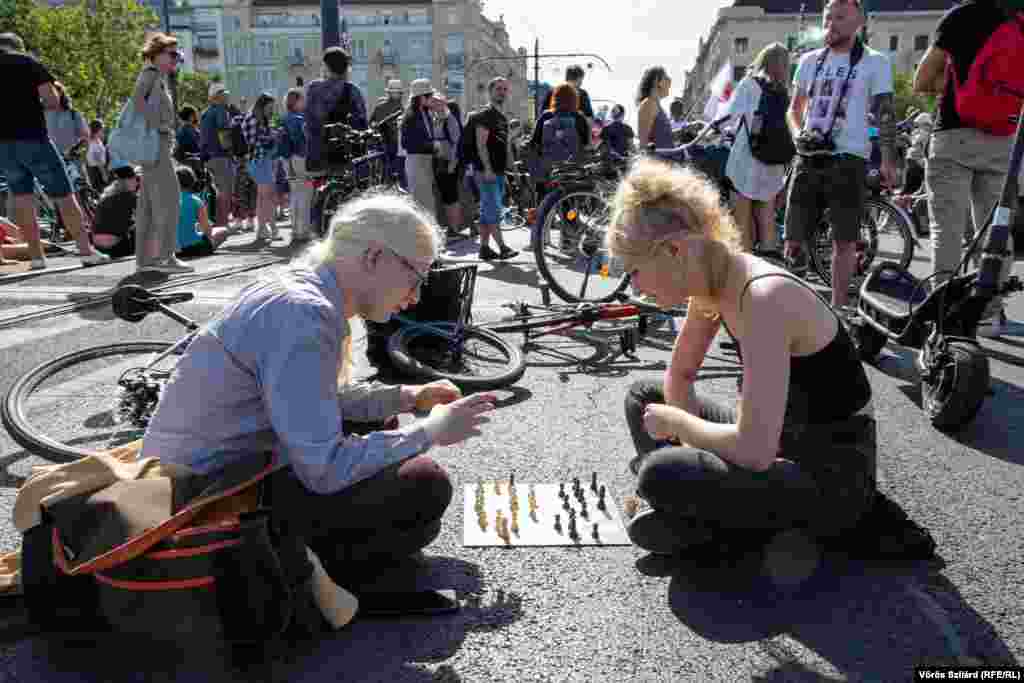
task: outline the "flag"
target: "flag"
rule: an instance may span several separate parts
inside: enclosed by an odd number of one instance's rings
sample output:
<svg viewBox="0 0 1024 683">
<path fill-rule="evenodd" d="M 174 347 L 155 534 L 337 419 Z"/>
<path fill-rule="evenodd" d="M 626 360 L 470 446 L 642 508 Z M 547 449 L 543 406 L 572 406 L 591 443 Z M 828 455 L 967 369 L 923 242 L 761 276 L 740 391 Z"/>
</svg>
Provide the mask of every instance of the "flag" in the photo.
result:
<svg viewBox="0 0 1024 683">
<path fill-rule="evenodd" d="M 341 20 L 339 46 L 343 49 L 352 57 L 352 41 L 347 29 L 347 23 L 344 17 Z"/>
<path fill-rule="evenodd" d="M 710 95 L 704 110 L 704 119 L 709 122 L 718 119 L 731 98 L 734 90 L 733 75 L 733 68 L 731 60 L 727 60 L 716 75 L 709 85 Z"/>
</svg>

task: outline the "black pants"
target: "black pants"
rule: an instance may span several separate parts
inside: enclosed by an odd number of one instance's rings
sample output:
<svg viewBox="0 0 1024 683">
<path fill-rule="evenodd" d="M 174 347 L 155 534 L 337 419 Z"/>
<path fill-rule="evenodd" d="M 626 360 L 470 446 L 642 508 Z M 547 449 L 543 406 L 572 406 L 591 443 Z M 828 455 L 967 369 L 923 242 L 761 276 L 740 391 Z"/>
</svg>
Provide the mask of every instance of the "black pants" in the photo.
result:
<svg viewBox="0 0 1024 683">
<path fill-rule="evenodd" d="M 875 489 L 875 422 L 869 416 L 856 416 L 835 424 L 784 428 L 781 458 L 766 471 L 760 472 L 738 467 L 707 451 L 655 441 L 644 429 L 643 414 L 647 404 L 665 402 L 661 383 L 637 382 L 630 388 L 625 401 L 626 418 L 638 455 L 638 495 L 648 501 L 657 514 L 665 515 L 667 528 L 672 526 L 672 517 L 699 520 L 721 530 L 779 530 L 802 526 L 821 536 L 833 536 L 853 527 L 869 506 Z M 698 396 L 700 418 L 718 423 L 735 423 L 735 411 Z M 680 538 L 681 547 L 689 544 Z"/>
<path fill-rule="evenodd" d="M 135 247 L 134 228 L 121 237 L 113 246 L 105 248 L 93 245 L 97 250 L 106 254 L 112 258 L 120 258 L 135 255 Z"/>
<path fill-rule="evenodd" d="M 453 497 L 453 487 L 444 469 L 428 456 L 420 455 L 384 469 L 375 475 L 333 494 L 323 495 L 310 492 L 289 468 L 276 472 L 269 481 L 269 502 L 277 522 L 286 525 L 289 533 L 301 537 L 320 560 L 328 574 L 340 586 L 353 589 L 362 581 L 369 580 L 380 567 L 409 556 L 432 542 L 440 533 L 442 517 Z M 389 427 L 379 424 L 356 424 L 345 422 L 346 433 L 364 433 Z"/>
</svg>

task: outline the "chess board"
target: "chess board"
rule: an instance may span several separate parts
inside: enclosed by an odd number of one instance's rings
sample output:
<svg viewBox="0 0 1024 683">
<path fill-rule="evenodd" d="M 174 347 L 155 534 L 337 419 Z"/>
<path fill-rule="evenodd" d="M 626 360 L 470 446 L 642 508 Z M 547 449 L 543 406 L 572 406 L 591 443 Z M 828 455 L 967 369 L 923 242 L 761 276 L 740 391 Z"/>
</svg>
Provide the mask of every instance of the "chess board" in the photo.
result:
<svg viewBox="0 0 1024 683">
<path fill-rule="evenodd" d="M 487 481 L 475 484 L 467 484 L 464 489 L 464 545 L 470 547 L 571 546 L 631 546 L 612 492 L 606 488 L 603 511 L 597 507 L 599 496 L 592 491 L 589 483 L 581 482 L 582 494 L 586 502 L 586 518 L 582 514 L 583 505 L 574 493 L 570 482 L 564 484 L 567 502 L 559 494 L 560 484 L 534 484 L 515 482 L 515 492 L 518 503 L 517 530 L 512 526 L 512 508 L 508 481 Z M 509 532 L 507 541 L 499 535 L 496 521 L 499 511 L 508 523 Z M 571 513 L 566 509 L 566 505 L 575 512 L 577 538 L 570 537 L 569 529 Z M 486 520 L 486 528 L 481 527 L 478 509 L 478 498 L 481 485 L 483 493 L 481 506 Z M 531 515 L 530 493 L 531 488 L 536 505 Z M 558 515 L 560 530 L 554 525 Z M 596 538 L 593 532 L 595 523 L 597 527 Z"/>
</svg>

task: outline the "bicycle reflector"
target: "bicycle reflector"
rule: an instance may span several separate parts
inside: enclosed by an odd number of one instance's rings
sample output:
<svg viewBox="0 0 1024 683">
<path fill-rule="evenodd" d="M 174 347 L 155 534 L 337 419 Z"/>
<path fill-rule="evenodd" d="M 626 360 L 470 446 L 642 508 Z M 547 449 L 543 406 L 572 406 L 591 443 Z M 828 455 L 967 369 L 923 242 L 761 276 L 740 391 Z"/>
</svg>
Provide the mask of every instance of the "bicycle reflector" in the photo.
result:
<svg viewBox="0 0 1024 683">
<path fill-rule="evenodd" d="M 567 220 L 571 221 L 575 221 L 578 216 L 578 212 L 574 209 L 570 209 L 566 214 Z"/>
</svg>

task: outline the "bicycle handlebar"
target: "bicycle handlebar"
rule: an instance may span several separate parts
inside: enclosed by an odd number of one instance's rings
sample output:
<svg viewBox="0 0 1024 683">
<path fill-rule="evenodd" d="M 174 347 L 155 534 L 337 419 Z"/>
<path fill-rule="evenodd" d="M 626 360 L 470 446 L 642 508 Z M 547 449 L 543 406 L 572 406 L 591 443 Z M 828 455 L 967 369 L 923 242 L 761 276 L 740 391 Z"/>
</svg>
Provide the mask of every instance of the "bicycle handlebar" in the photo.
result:
<svg viewBox="0 0 1024 683">
<path fill-rule="evenodd" d="M 656 148 L 654 143 L 650 143 L 645 147 L 648 154 L 662 158 L 674 160 L 679 159 L 685 159 L 687 150 L 701 142 L 711 131 L 722 133 L 721 126 L 733 117 L 730 113 L 720 118 L 707 124 L 694 140 L 676 147 L 668 148 Z"/>
</svg>

